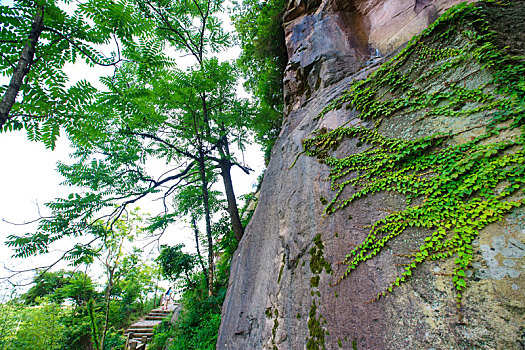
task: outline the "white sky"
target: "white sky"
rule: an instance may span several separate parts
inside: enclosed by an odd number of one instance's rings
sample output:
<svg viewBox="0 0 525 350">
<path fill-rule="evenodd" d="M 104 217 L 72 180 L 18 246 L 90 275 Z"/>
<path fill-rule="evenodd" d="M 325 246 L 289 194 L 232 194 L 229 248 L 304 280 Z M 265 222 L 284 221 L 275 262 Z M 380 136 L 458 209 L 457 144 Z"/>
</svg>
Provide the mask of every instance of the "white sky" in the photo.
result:
<svg viewBox="0 0 525 350">
<path fill-rule="evenodd" d="M 65 197 L 70 193 L 71 189 L 66 186 L 59 186 L 63 180 L 55 169 L 58 160 L 69 164 L 69 142 L 65 137 L 59 138 L 55 151 L 47 150 L 42 143 L 28 141 L 24 130 L 20 132 L 0 133 L 0 277 L 5 276 L 7 272 L 2 266 L 7 266 L 12 269 L 25 269 L 50 263 L 52 258 L 72 245 L 72 240 L 61 241 L 54 246 L 55 252 L 52 256 L 40 256 L 23 259 L 17 259 L 11 258 L 12 250 L 3 244 L 9 234 L 19 234 L 33 231 L 36 225 L 15 226 L 6 222 L 23 223 L 36 219 L 40 214 L 46 215 L 44 204 L 56 198 Z M 234 189 L 237 196 L 253 192 L 257 177 L 261 174 L 264 167 L 263 157 L 259 145 L 250 145 L 244 155 L 248 165 L 255 170 L 251 175 L 246 175 L 237 168 L 232 169 L 232 178 L 234 182 Z M 114 68 L 94 67 L 88 67 L 83 61 L 73 65 L 69 64 L 65 68 L 72 84 L 82 79 L 86 79 L 95 86 L 101 87 L 97 80 L 99 76 L 112 74 Z M 184 223 L 170 226 L 160 242 L 170 244 L 185 243 L 189 249 L 194 249 L 193 233 Z M 148 197 L 137 204 L 144 212 L 156 213 L 155 205 Z M 219 55 L 221 59 L 232 59 L 237 57 L 240 51 L 239 47 L 235 47 Z M 0 77 L 0 85 L 7 82 L 4 77 Z M 1 4 L 9 4 L 10 1 L 0 0 Z M 162 171 L 153 169 L 154 174 Z M 227 25 L 227 29 L 231 30 L 231 25 Z M 218 188 L 222 190 L 222 182 Z M 237 157 L 242 160 L 240 153 Z M 229 20 L 226 15 L 223 19 Z M 239 93 L 245 95 L 244 91 Z"/>
</svg>

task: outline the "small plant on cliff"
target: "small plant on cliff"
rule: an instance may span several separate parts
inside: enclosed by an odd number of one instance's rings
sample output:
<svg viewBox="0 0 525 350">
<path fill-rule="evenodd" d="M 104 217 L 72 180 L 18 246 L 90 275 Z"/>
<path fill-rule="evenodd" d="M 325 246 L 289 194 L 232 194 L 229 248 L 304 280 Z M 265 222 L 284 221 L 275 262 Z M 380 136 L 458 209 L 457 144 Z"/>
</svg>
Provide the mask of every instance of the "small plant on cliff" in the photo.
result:
<svg viewBox="0 0 525 350">
<path fill-rule="evenodd" d="M 347 267 L 338 282 L 357 268 L 359 264 L 376 256 L 395 237 L 406 234 L 409 227 L 423 231 L 425 238 L 417 251 L 401 255 L 406 259 L 401 274 L 377 295 L 376 299 L 391 291 L 409 278 L 422 262 L 454 258 L 455 266 L 451 274 L 459 308 L 466 285 L 466 271 L 473 258 L 472 242 L 486 226 L 500 220 L 513 209 L 524 203 L 523 189 L 525 184 L 524 118 L 525 112 L 525 66 L 522 58 L 508 56 L 495 46 L 495 33 L 491 31 L 482 6 L 462 4 L 449 10 L 424 33 L 412 39 L 406 48 L 365 80 L 357 82 L 342 96 L 331 103 L 320 113 L 319 117 L 346 104 L 360 111 L 362 119 L 372 121 L 375 127 L 341 127 L 329 132 L 323 130 L 303 142 L 307 155 L 314 156 L 330 167 L 331 188 L 337 193 L 326 206 L 325 213 L 330 214 L 344 208 L 357 199 L 383 191 L 397 192 L 406 196 L 408 206 L 373 223 L 366 239 L 351 250 L 344 261 Z M 472 137 L 470 141 L 458 144 L 452 141 L 454 133 L 438 133 L 413 140 L 395 139 L 382 136 L 378 131 L 382 121 L 389 117 L 398 116 L 405 113 L 420 114 L 414 124 L 426 118 L 442 117 L 449 121 L 471 115 L 481 116 L 483 134 Z M 337 159 L 330 155 L 343 139 L 356 138 L 368 147 L 364 152 Z M 487 71 L 494 79 L 484 84 L 468 81 L 469 76 Z M 465 70 L 478 67 L 476 71 L 463 74 L 463 78 L 453 81 L 451 72 Z M 428 88 L 442 76 L 446 80 L 440 88 Z M 354 188 L 349 197 L 344 197 L 343 190 Z"/>
</svg>

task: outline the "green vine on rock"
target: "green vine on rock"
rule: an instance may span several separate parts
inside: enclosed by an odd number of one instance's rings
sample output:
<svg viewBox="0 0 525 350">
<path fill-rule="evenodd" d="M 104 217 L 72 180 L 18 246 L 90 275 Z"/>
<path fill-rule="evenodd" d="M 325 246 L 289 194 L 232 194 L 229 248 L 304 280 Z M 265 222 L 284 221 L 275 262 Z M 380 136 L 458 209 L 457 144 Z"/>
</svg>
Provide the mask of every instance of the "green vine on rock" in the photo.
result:
<svg viewBox="0 0 525 350">
<path fill-rule="evenodd" d="M 522 57 L 512 57 L 499 50 L 493 41 L 495 35 L 485 17 L 483 6 L 461 4 L 449 10 L 424 33 L 412 39 L 405 49 L 366 79 L 354 83 L 348 91 L 328 105 L 318 117 L 347 104 L 361 112 L 360 118 L 373 122 L 374 128 L 358 127 L 341 127 L 331 131 L 322 129 L 311 138 L 303 141 L 305 154 L 316 157 L 330 168 L 329 178 L 335 195 L 325 208 L 325 214 L 332 214 L 360 198 L 380 192 L 397 192 L 406 196 L 407 207 L 373 223 L 366 239 L 351 250 L 343 262 L 348 266 L 338 282 L 346 277 L 362 263 L 376 256 L 393 238 L 406 234 L 406 229 L 413 228 L 425 237 L 417 251 L 401 255 L 406 259 L 401 273 L 375 299 L 385 295 L 407 280 L 422 262 L 437 260 L 454 259 L 454 269 L 451 274 L 459 308 L 466 283 L 466 272 L 473 256 L 472 242 L 483 228 L 500 220 L 513 209 L 524 204 L 523 190 L 525 183 L 524 119 L 525 109 L 525 67 Z M 432 117 L 452 123 L 469 115 L 484 123 L 476 128 L 483 131 L 462 144 L 455 136 L 462 131 L 451 134 L 451 126 L 442 132 L 412 140 L 385 137 L 379 133 L 382 121 L 408 114 L 417 116 L 416 122 Z M 367 146 L 366 151 L 340 158 L 331 155 L 344 139 L 356 139 Z M 487 79 L 470 79 L 473 75 L 486 74 Z"/>
</svg>

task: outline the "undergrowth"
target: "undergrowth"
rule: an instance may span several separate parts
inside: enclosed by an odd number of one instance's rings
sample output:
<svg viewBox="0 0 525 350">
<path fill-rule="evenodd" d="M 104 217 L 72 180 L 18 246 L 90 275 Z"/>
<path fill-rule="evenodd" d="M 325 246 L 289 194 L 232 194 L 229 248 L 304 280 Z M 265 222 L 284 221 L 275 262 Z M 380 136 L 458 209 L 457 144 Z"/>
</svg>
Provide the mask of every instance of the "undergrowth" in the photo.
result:
<svg viewBox="0 0 525 350">
<path fill-rule="evenodd" d="M 147 349 L 154 350 L 214 350 L 217 346 L 218 333 L 221 321 L 222 306 L 227 292 L 231 263 L 233 256 L 237 248 L 238 243 L 226 217 L 214 226 L 214 234 L 217 241 L 215 245 L 215 253 L 219 256 L 215 263 L 216 270 L 213 295 L 209 295 L 206 280 L 206 273 L 201 270 L 193 271 L 188 271 L 189 279 L 179 281 L 181 295 L 180 302 L 181 309 L 174 323 L 165 321 L 155 329 L 152 342 Z M 241 211 L 242 223 L 245 228 L 254 212 L 248 209 L 251 202 L 256 200 L 254 193 L 245 197 L 245 204 Z"/>
</svg>

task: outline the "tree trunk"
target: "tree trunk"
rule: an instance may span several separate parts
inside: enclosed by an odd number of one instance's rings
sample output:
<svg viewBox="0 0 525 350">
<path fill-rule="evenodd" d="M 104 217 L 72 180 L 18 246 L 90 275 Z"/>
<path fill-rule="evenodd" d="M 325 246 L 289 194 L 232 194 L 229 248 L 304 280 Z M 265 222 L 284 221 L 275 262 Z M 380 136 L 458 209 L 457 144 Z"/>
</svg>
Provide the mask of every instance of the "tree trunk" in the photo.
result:
<svg viewBox="0 0 525 350">
<path fill-rule="evenodd" d="M 244 233 L 244 229 L 241 222 L 231 178 L 231 169 L 232 165 L 230 158 L 229 142 L 226 135 L 226 131 L 223 125 L 223 134 L 217 148 L 220 155 L 219 164 L 221 171 L 221 175 L 223 179 L 228 206 L 228 213 L 229 213 L 233 231 L 238 243 L 242 238 Z"/>
<path fill-rule="evenodd" d="M 24 77 L 28 74 L 33 63 L 36 46 L 44 27 L 43 24 L 43 7 L 38 7 L 34 16 L 27 42 L 22 51 L 17 65 L 14 69 L 9 85 L 0 102 L 0 128 L 10 119 L 9 114 L 14 104 L 19 91 L 23 82 Z"/>
<path fill-rule="evenodd" d="M 194 230 L 196 246 L 197 253 L 198 255 L 198 259 L 202 269 L 205 274 L 205 276 L 208 276 L 208 272 L 204 263 L 202 259 L 202 255 L 200 251 L 199 240 L 199 232 L 196 224 L 196 220 L 194 216 L 192 215 L 191 219 L 192 221 L 192 225 Z M 209 281 L 207 277 L 206 280 L 207 287 L 209 290 Z"/>
<path fill-rule="evenodd" d="M 198 161 L 199 165 L 199 173 L 201 178 L 203 197 L 203 203 L 205 214 L 206 229 L 206 233 L 208 244 L 208 291 L 209 297 L 213 295 L 214 262 L 213 251 L 213 239 L 211 229 L 211 218 L 209 201 L 208 184 L 206 176 L 205 161 L 204 155 L 202 150 L 199 150 L 200 156 Z"/>
<path fill-rule="evenodd" d="M 86 305 L 91 324 L 92 336 L 94 344 L 95 349 L 98 350 L 102 350 L 100 347 L 98 339 L 98 333 L 94 312 L 94 303 L 93 299 L 90 299 L 87 303 Z"/>
<path fill-rule="evenodd" d="M 156 307 L 157 296 L 158 288 L 158 278 L 155 285 L 154 298 L 153 305 L 153 309 L 157 308 Z"/>
<path fill-rule="evenodd" d="M 113 281 L 114 269 L 115 271 L 116 264 L 111 268 L 109 270 L 108 283 L 106 289 L 105 296 L 106 300 L 105 311 L 105 316 L 103 332 L 102 333 L 100 343 L 101 349 L 103 349 L 108 327 L 109 319 L 110 299 L 110 295 Z"/>
<path fill-rule="evenodd" d="M 244 229 L 241 222 L 240 217 L 238 210 L 236 199 L 233 188 L 231 176 L 231 163 L 229 159 L 220 159 L 219 165 L 220 167 L 224 185 L 228 206 L 228 210 L 230 217 L 233 230 L 236 238 L 239 243 L 244 233 Z"/>
<path fill-rule="evenodd" d="M 107 270 L 108 278 L 105 295 L 106 300 L 105 307 L 105 317 L 103 331 L 101 336 L 100 345 L 101 350 L 105 349 L 104 348 L 104 344 L 109 324 L 110 299 L 111 292 L 113 285 L 115 282 L 114 280 L 115 272 L 122 254 L 122 247 L 125 239 L 126 238 L 122 237 L 116 254 L 116 258 L 112 265 L 110 265 L 110 253 L 108 253 L 108 257 L 105 264 Z"/>
</svg>

